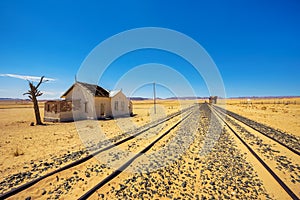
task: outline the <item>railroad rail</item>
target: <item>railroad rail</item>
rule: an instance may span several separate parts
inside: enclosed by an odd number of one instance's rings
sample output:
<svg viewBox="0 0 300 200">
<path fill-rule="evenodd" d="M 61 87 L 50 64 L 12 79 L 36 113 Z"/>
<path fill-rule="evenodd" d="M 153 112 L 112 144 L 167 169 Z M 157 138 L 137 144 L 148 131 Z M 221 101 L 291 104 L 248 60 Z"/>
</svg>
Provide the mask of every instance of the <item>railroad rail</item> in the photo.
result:
<svg viewBox="0 0 300 200">
<path fill-rule="evenodd" d="M 189 114 L 182 118 L 175 124 L 167 130 L 157 138 L 144 148 L 138 153 L 123 164 L 117 169 L 103 180 L 89 190 L 79 198 L 79 200 L 83 200 L 88 198 L 89 197 L 95 192 L 107 183 L 113 179 L 121 173 L 133 162 L 138 158 L 149 150 L 150 150 L 153 145 L 154 145 L 175 128 L 183 121 L 186 120 L 191 113 L 189 113 Z"/>
<path fill-rule="evenodd" d="M 129 165 L 143 153 L 147 151 L 156 143 L 167 134 L 176 127 L 192 113 L 190 110 L 194 109 L 198 105 L 195 105 L 188 108 L 186 108 L 167 117 L 156 121 L 152 123 L 147 127 L 145 127 L 141 130 L 139 130 L 134 134 L 119 140 L 110 145 L 103 148 L 97 150 L 85 157 L 71 163 L 58 169 L 44 175 L 28 182 L 18 187 L 14 188 L 7 192 L 0 195 L 0 199 L 5 199 L 13 196 L 27 189 L 41 181 L 58 173 L 70 169 L 87 161 L 101 153 L 109 150 L 127 142 L 137 137 L 151 129 L 180 115 L 186 113 L 184 117 L 183 117 L 174 125 L 166 131 L 158 138 L 152 142 L 145 148 L 124 164 L 110 175 L 104 179 L 101 183 L 94 187 L 94 189 L 97 188 L 119 174 L 123 169 L 125 167 Z M 92 194 L 88 192 L 82 196 L 86 197 Z M 83 199 L 85 198 L 80 198 Z"/>
<path fill-rule="evenodd" d="M 277 182 L 286 192 L 292 199 L 299 200 L 298 196 L 291 190 L 288 186 L 271 168 L 264 160 L 264 159 L 260 157 L 252 147 L 242 138 L 238 132 L 233 129 L 234 125 L 231 124 L 223 117 L 227 115 L 231 116 L 232 112 L 226 113 L 229 111 L 224 112 L 224 109 L 217 108 L 214 106 L 209 106 L 209 107 L 216 117 L 220 119 L 239 140 L 247 149 L 259 162 L 270 174 Z M 257 128 L 254 128 L 243 120 L 238 120 L 240 119 L 232 116 L 235 120 L 239 121 L 255 130 L 256 131 L 266 136 L 275 142 L 285 147 L 287 146 L 285 145 L 273 138 L 268 136 Z M 296 155 L 300 155 L 293 151 L 292 152 L 298 154 Z M 288 148 L 287 148 L 287 149 L 291 150 Z"/>
<path fill-rule="evenodd" d="M 226 114 L 239 121 L 255 130 L 260 133 L 269 138 L 275 142 L 278 143 L 288 149 L 294 153 L 298 155 L 300 155 L 300 139 L 293 135 L 291 135 L 267 126 L 263 124 L 254 121 L 237 114 L 219 107 L 213 105 L 214 109 L 215 109 L 223 114 Z"/>
</svg>

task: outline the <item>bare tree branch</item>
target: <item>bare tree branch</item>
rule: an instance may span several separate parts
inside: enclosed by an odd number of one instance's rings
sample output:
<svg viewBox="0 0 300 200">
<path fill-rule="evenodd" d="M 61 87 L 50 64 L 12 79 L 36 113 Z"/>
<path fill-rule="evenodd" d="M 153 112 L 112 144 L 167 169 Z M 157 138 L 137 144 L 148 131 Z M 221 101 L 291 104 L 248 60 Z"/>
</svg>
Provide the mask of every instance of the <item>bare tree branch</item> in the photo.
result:
<svg viewBox="0 0 300 200">
<path fill-rule="evenodd" d="M 44 76 L 42 76 L 39 82 L 35 87 L 33 84 L 34 83 L 28 80 L 27 80 L 29 84 L 30 90 L 22 95 L 28 95 L 28 96 L 32 101 L 34 105 L 34 108 L 36 120 L 36 124 L 39 125 L 43 125 L 42 121 L 41 120 L 39 109 L 37 98 L 39 96 L 43 95 L 43 93 L 38 90 L 38 88 L 43 82 Z M 48 80 L 44 81 L 45 82 Z"/>
<path fill-rule="evenodd" d="M 43 84 L 43 80 L 45 76 L 42 76 L 40 80 L 40 81 L 35 88 L 38 89 L 38 87 L 39 87 L 42 82 Z M 47 81 L 46 79 L 45 83 Z"/>
<path fill-rule="evenodd" d="M 40 96 L 44 94 L 43 93 L 39 91 L 36 95 L 36 96 Z"/>
</svg>

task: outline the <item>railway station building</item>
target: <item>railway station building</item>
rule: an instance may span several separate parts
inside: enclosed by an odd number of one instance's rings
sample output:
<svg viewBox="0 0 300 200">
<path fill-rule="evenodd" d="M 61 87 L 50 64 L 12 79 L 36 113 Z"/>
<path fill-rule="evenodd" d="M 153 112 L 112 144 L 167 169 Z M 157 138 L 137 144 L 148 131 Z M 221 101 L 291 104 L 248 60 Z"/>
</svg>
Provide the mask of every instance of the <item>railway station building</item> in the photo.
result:
<svg viewBox="0 0 300 200">
<path fill-rule="evenodd" d="M 97 85 L 90 84 L 81 82 L 76 82 L 60 97 L 64 100 L 57 100 L 49 101 L 45 102 L 44 111 L 44 122 L 59 122 L 79 120 L 90 119 L 101 119 L 128 116 L 132 115 L 132 102 L 125 96 L 121 90 L 114 90 L 110 91 L 103 88 Z"/>
</svg>

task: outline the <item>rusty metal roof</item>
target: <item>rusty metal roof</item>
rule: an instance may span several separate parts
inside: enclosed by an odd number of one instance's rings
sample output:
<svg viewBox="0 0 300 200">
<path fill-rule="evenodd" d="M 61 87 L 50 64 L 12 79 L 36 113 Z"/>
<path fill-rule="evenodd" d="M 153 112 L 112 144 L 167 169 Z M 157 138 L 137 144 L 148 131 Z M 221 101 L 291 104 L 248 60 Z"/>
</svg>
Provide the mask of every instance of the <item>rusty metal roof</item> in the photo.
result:
<svg viewBox="0 0 300 200">
<path fill-rule="evenodd" d="M 96 97 L 109 97 L 109 91 L 97 85 L 86 83 L 81 82 L 77 82 L 73 84 L 61 97 L 61 98 L 65 98 L 70 91 L 72 91 L 72 90 L 76 84 L 77 84 L 87 89 L 87 91 L 88 91 Z"/>
</svg>

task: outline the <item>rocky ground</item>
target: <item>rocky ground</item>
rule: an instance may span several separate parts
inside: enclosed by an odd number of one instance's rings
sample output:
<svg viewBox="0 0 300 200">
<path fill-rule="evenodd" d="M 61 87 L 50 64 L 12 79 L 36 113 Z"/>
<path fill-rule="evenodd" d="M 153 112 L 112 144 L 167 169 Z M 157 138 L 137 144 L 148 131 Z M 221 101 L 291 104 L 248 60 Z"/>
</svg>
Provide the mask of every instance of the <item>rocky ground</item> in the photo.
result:
<svg viewBox="0 0 300 200">
<path fill-rule="evenodd" d="M 71 175 L 64 171 L 57 174 L 56 178 L 50 181 L 42 181 L 39 185 L 47 184 L 37 190 L 38 195 L 34 195 L 34 197 L 40 196 L 45 198 L 56 199 L 61 198 L 62 195 L 69 195 L 73 188 L 80 186 L 79 188 L 87 188 L 88 180 L 90 177 L 94 177 L 100 175 L 104 177 L 113 171 L 113 167 L 112 163 L 116 162 L 120 162 L 129 157 L 129 153 L 139 149 L 146 144 L 144 140 L 149 140 L 158 133 L 165 127 L 181 118 L 181 115 L 177 116 L 176 113 L 165 118 L 157 120 L 139 128 L 102 141 L 96 144 L 92 144 L 85 150 L 73 152 L 69 152 L 59 157 L 54 155 L 50 160 L 31 161 L 28 165 L 24 165 L 24 172 L 10 175 L 4 178 L 4 180 L 0 183 L 2 192 L 4 192 L 27 182 L 38 177 L 47 172 L 52 171 L 71 162 L 79 159 L 87 155 L 123 139 L 136 134 L 141 132 L 141 135 L 137 136 L 133 141 L 129 143 L 131 145 L 126 146 L 127 150 L 122 152 L 118 150 L 106 151 L 96 156 L 102 163 L 95 159 L 90 162 L 82 164 L 75 169 L 74 170 Z M 156 126 L 154 125 L 161 122 L 165 122 Z M 23 196 L 28 192 L 26 191 L 20 196 Z M 144 134 L 141 131 L 143 130 L 147 130 Z M 29 194 L 33 190 L 29 190 Z"/>
<path fill-rule="evenodd" d="M 169 145 L 168 154 L 162 150 L 163 155 L 157 156 L 148 156 L 148 164 L 146 165 L 140 161 L 135 162 L 135 165 L 125 171 L 126 176 L 120 175 L 114 180 L 106 186 L 98 190 L 94 197 L 98 196 L 99 199 L 131 199 L 133 198 L 144 199 L 230 199 L 234 198 L 241 199 L 258 199 L 256 198 L 270 199 L 264 188 L 261 181 L 252 167 L 245 159 L 244 155 L 241 154 L 230 135 L 214 120 L 212 123 L 210 112 L 207 108 L 203 107 L 199 113 L 190 118 L 185 126 L 184 132 L 177 133 L 173 141 L 177 144 Z M 192 141 L 185 152 L 176 158 L 175 154 L 186 139 Z M 159 166 L 163 161 L 164 155 L 175 158 L 172 162 L 165 166 Z M 191 133 L 188 125 L 197 124 L 197 120 L 200 123 L 195 133 Z M 159 149 L 166 146 L 162 141 L 159 146 L 153 147 Z M 203 151 L 204 144 L 206 149 Z M 159 168 L 152 167 L 157 165 Z M 219 136 L 219 130 L 222 130 Z M 214 132 L 208 133 L 209 130 Z M 135 173 L 129 173 L 135 171 Z"/>
<path fill-rule="evenodd" d="M 89 143 L 87 148 L 77 151 L 72 152 L 68 151 L 68 152 L 62 155 L 54 155 L 49 159 L 41 160 L 35 161 L 37 160 L 32 160 L 28 163 L 23 166 L 19 173 L 11 174 L 3 178 L 0 184 L 0 195 L 8 191 L 13 188 L 25 183 L 29 181 L 37 178 L 49 172 L 57 169 L 86 156 L 95 151 L 108 146 L 129 136 L 133 135 L 154 125 L 155 124 L 165 120 L 165 118 L 162 118 L 145 125 L 138 128 L 101 141 L 96 144 L 94 143 Z M 174 116 L 178 113 L 175 113 L 169 116 L 170 117 Z M 156 128 L 161 129 L 161 126 Z"/>
<path fill-rule="evenodd" d="M 251 127 L 264 133 L 270 137 L 275 139 L 295 150 L 299 152 L 300 152 L 300 137 L 298 136 L 287 133 L 265 125 L 247 118 L 227 110 L 226 112 L 224 109 L 216 107 L 217 108 L 231 116 L 247 124 Z"/>
<path fill-rule="evenodd" d="M 238 123 L 235 119 L 228 116 L 224 118 L 231 124 L 234 125 L 236 130 L 238 130 L 240 137 L 260 156 L 263 160 L 285 183 L 291 189 L 296 193 L 300 185 L 300 164 L 298 156 L 281 145 L 264 136 L 258 132 L 248 131 L 252 129 L 246 129 L 243 123 Z M 256 127 L 259 128 L 259 123 L 256 123 Z M 290 141 L 289 139 L 285 141 Z"/>
<path fill-rule="evenodd" d="M 234 199 L 251 199 L 255 198 L 268 199 L 275 197 L 267 193 L 262 181 L 253 168 L 253 163 L 247 162 L 246 157 L 240 150 L 230 134 L 216 121 L 207 108 L 202 107 L 200 111 L 196 111 L 191 117 L 184 121 L 181 128 L 177 128 L 150 149 L 146 156 L 141 156 L 121 174 L 95 193 L 92 199 L 130 199 L 134 198 L 141 199 Z M 88 143 L 88 148 L 66 148 L 71 151 L 65 150 L 63 154 L 52 154 L 44 159 L 40 156 L 33 160 L 27 159 L 31 154 L 24 150 L 25 154 L 14 158 L 15 160 L 25 158 L 26 162 L 16 169 L 11 166 L 13 172 L 18 171 L 18 173 L 9 173 L 10 168 L 1 168 L 0 173 L 5 174 L 0 181 L 0 194 L 31 180 L 81 158 L 96 150 L 133 134 L 136 130 L 129 127 L 128 132 L 121 133 L 113 129 L 108 131 L 111 137 L 101 141 Z M 75 169 L 69 174 L 59 174 L 50 180 L 38 183 L 38 187 L 33 187 L 30 191 L 19 196 L 14 196 L 10 199 L 34 199 L 38 198 L 47 199 L 76 199 L 115 169 L 110 164 L 94 160 Z M 273 144 L 264 141 L 252 134 L 241 128 L 243 138 L 247 139 L 252 147 L 257 149 L 264 157 L 275 163 L 277 169 L 285 175 L 289 182 L 295 185 L 299 184 L 300 180 L 299 173 L 300 169 L 299 164 L 292 161 L 275 148 Z M 58 125 L 42 127 L 34 127 L 34 131 L 54 130 L 54 139 L 58 143 L 68 143 L 75 139 L 75 131 L 68 131 L 73 124 L 66 124 L 62 126 Z M 144 145 L 141 139 L 125 148 L 129 151 L 135 151 Z M 36 139 L 34 134 L 29 135 L 21 132 L 24 128 L 22 124 L 17 129 L 26 141 Z M 114 162 L 120 160 L 122 154 L 111 154 L 108 162 Z M 93 125 L 83 125 L 87 131 L 93 131 Z M 297 141 L 294 137 L 288 137 L 289 145 Z M 13 135 L 2 141 L 14 142 Z M 139 129 L 147 128 L 149 124 Z M 66 130 L 66 135 L 60 134 Z M 1 148 L 7 145 L 1 143 Z M 62 136 L 67 138 L 61 141 Z M 156 134 L 150 134 L 150 138 Z M 253 121 L 254 126 L 258 124 Z M 11 125 L 7 122 L 5 126 Z M 44 141 L 47 138 L 38 140 Z M 142 120 L 141 115 L 138 120 Z M 157 131 L 162 129 L 157 127 Z M 269 129 L 271 133 L 274 129 Z"/>
<path fill-rule="evenodd" d="M 247 161 L 246 156 L 239 148 L 232 136 L 219 122 L 206 105 L 202 105 L 200 109 L 195 109 L 191 115 L 186 119 L 181 124 L 153 146 L 147 153 L 141 156 L 136 160 L 120 174 L 94 193 L 91 199 L 270 199 L 274 198 L 266 190 L 261 179 L 251 164 Z M 59 174 L 50 180 L 41 183 L 39 189 L 31 189 L 32 195 L 25 192 L 21 197 L 27 199 L 33 199 L 37 197 L 45 199 L 76 199 L 116 169 L 111 163 L 120 161 L 129 156 L 128 152 L 138 152 L 143 146 L 143 139 L 150 140 L 159 131 L 164 127 L 155 127 L 145 138 L 136 138 L 134 142 L 127 144 L 121 148 L 128 150 L 123 152 L 111 151 L 108 155 L 104 154 L 88 163 L 80 166 L 67 174 Z M 249 141 L 250 145 L 256 148 L 266 157 L 277 163 L 277 168 L 285 173 L 290 174 L 289 181 L 299 183 L 299 166 L 292 162 L 288 158 L 276 151 L 271 144 L 266 143 L 240 126 L 241 136 Z M 32 162 L 24 174 L 12 176 L 0 184 L 7 188 L 12 184 L 18 184 L 24 179 L 34 178 L 40 171 L 55 168 L 66 159 L 75 160 L 85 155 L 87 151 L 78 151 L 81 153 L 71 153 L 59 158 L 55 157 L 50 161 Z M 129 135 L 124 134 L 96 146 L 101 147 L 107 146 L 109 142 L 113 142 Z M 167 123 L 173 124 L 176 120 Z M 92 144 L 91 149 L 95 148 Z"/>
</svg>

